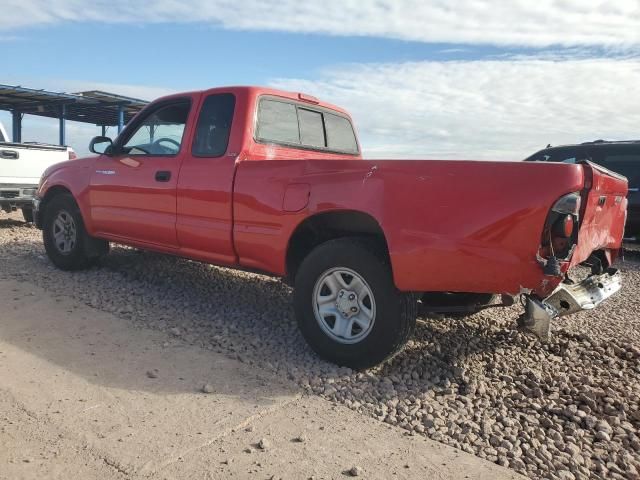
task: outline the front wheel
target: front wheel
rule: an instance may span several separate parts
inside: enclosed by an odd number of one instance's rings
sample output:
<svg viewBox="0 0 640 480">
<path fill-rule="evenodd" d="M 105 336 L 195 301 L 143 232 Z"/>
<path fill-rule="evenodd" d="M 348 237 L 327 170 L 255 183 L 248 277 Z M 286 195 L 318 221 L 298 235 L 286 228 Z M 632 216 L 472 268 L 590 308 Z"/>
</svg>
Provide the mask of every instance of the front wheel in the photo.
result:
<svg viewBox="0 0 640 480">
<path fill-rule="evenodd" d="M 57 267 L 63 270 L 79 270 L 89 267 L 93 261 L 108 252 L 108 242 L 90 237 L 86 232 L 80 210 L 73 197 L 68 194 L 61 194 L 53 198 L 45 208 L 43 220 L 43 242 L 48 256 Z"/>
<path fill-rule="evenodd" d="M 379 364 L 399 352 L 414 332 L 417 314 L 417 303 L 413 295 L 398 291 L 393 282 L 390 265 L 382 251 L 375 243 L 355 238 L 345 238 L 329 241 L 317 247 L 303 261 L 297 273 L 295 283 L 295 309 L 299 328 L 311 348 L 328 361 L 356 369 L 364 369 Z"/>
</svg>

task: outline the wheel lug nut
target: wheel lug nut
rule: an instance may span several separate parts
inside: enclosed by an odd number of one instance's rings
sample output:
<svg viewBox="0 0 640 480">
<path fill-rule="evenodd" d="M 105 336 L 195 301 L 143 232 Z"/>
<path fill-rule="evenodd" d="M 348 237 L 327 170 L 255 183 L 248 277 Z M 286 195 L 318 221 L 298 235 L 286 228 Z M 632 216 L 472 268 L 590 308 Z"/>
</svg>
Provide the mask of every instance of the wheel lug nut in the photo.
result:
<svg viewBox="0 0 640 480">
<path fill-rule="evenodd" d="M 355 295 L 353 294 L 349 295 L 349 300 L 353 300 L 355 299 Z"/>
<path fill-rule="evenodd" d="M 352 307 L 351 310 L 351 312 L 355 312 L 354 313 L 358 311 L 359 310 L 355 307 Z"/>
</svg>

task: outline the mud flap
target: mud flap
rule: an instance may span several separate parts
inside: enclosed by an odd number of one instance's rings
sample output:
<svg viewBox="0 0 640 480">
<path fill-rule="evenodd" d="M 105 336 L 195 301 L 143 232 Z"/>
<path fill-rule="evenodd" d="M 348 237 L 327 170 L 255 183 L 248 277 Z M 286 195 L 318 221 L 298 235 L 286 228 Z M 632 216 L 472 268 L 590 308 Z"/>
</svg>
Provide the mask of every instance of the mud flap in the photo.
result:
<svg viewBox="0 0 640 480">
<path fill-rule="evenodd" d="M 84 246 L 84 253 L 89 259 L 98 258 L 105 255 L 109 252 L 109 243 L 105 240 L 94 238 L 85 233 Z"/>
<path fill-rule="evenodd" d="M 550 333 L 551 321 L 558 316 L 558 312 L 550 306 L 543 303 L 545 302 L 527 295 L 525 307 L 525 313 L 518 318 L 518 325 L 519 327 L 536 335 L 541 340 L 546 343 L 550 338 Z"/>
</svg>

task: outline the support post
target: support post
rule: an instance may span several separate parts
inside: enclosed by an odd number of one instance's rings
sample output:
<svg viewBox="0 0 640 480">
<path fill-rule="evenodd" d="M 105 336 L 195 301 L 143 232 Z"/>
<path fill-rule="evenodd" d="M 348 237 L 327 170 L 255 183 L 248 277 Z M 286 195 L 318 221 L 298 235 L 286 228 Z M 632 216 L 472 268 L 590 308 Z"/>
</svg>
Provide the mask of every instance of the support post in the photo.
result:
<svg viewBox="0 0 640 480">
<path fill-rule="evenodd" d="M 124 106 L 122 105 L 118 105 L 118 131 L 118 135 L 121 132 L 124 126 Z"/>
<path fill-rule="evenodd" d="M 106 136 L 106 127 L 107 126 L 103 125 L 101 127 L 101 133 L 103 137 Z"/>
<path fill-rule="evenodd" d="M 66 121 L 65 117 L 66 113 L 66 107 L 64 104 L 60 106 L 59 119 L 59 145 L 64 146 L 66 143 Z"/>
<path fill-rule="evenodd" d="M 15 143 L 21 143 L 22 123 L 22 112 L 14 110 L 12 112 L 12 141 Z"/>
</svg>

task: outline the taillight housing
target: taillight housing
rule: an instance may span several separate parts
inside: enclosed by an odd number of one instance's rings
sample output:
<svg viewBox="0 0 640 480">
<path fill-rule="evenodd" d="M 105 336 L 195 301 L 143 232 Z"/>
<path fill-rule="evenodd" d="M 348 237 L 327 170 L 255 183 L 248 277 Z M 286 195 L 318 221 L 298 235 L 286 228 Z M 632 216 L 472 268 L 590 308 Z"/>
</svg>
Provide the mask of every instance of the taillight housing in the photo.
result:
<svg viewBox="0 0 640 480">
<path fill-rule="evenodd" d="M 541 245 L 541 256 L 544 258 L 554 257 L 560 260 L 568 260 L 570 257 L 577 242 L 577 238 L 579 226 L 579 216 L 581 204 L 581 197 L 579 192 L 573 192 L 562 197 L 556 201 L 549 212 L 543 233 Z"/>
<path fill-rule="evenodd" d="M 76 155 L 75 151 L 71 150 L 68 150 L 68 156 L 69 160 L 73 160 L 77 158 L 77 153 Z"/>
<path fill-rule="evenodd" d="M 569 238 L 572 236 L 575 227 L 574 223 L 574 219 L 573 215 L 568 214 L 560 217 L 555 221 L 551 227 L 551 231 L 552 237 Z"/>
<path fill-rule="evenodd" d="M 581 197 L 579 192 L 575 192 L 563 196 L 555 203 L 551 210 L 554 212 L 574 215 L 578 217 L 581 204 Z"/>
</svg>

